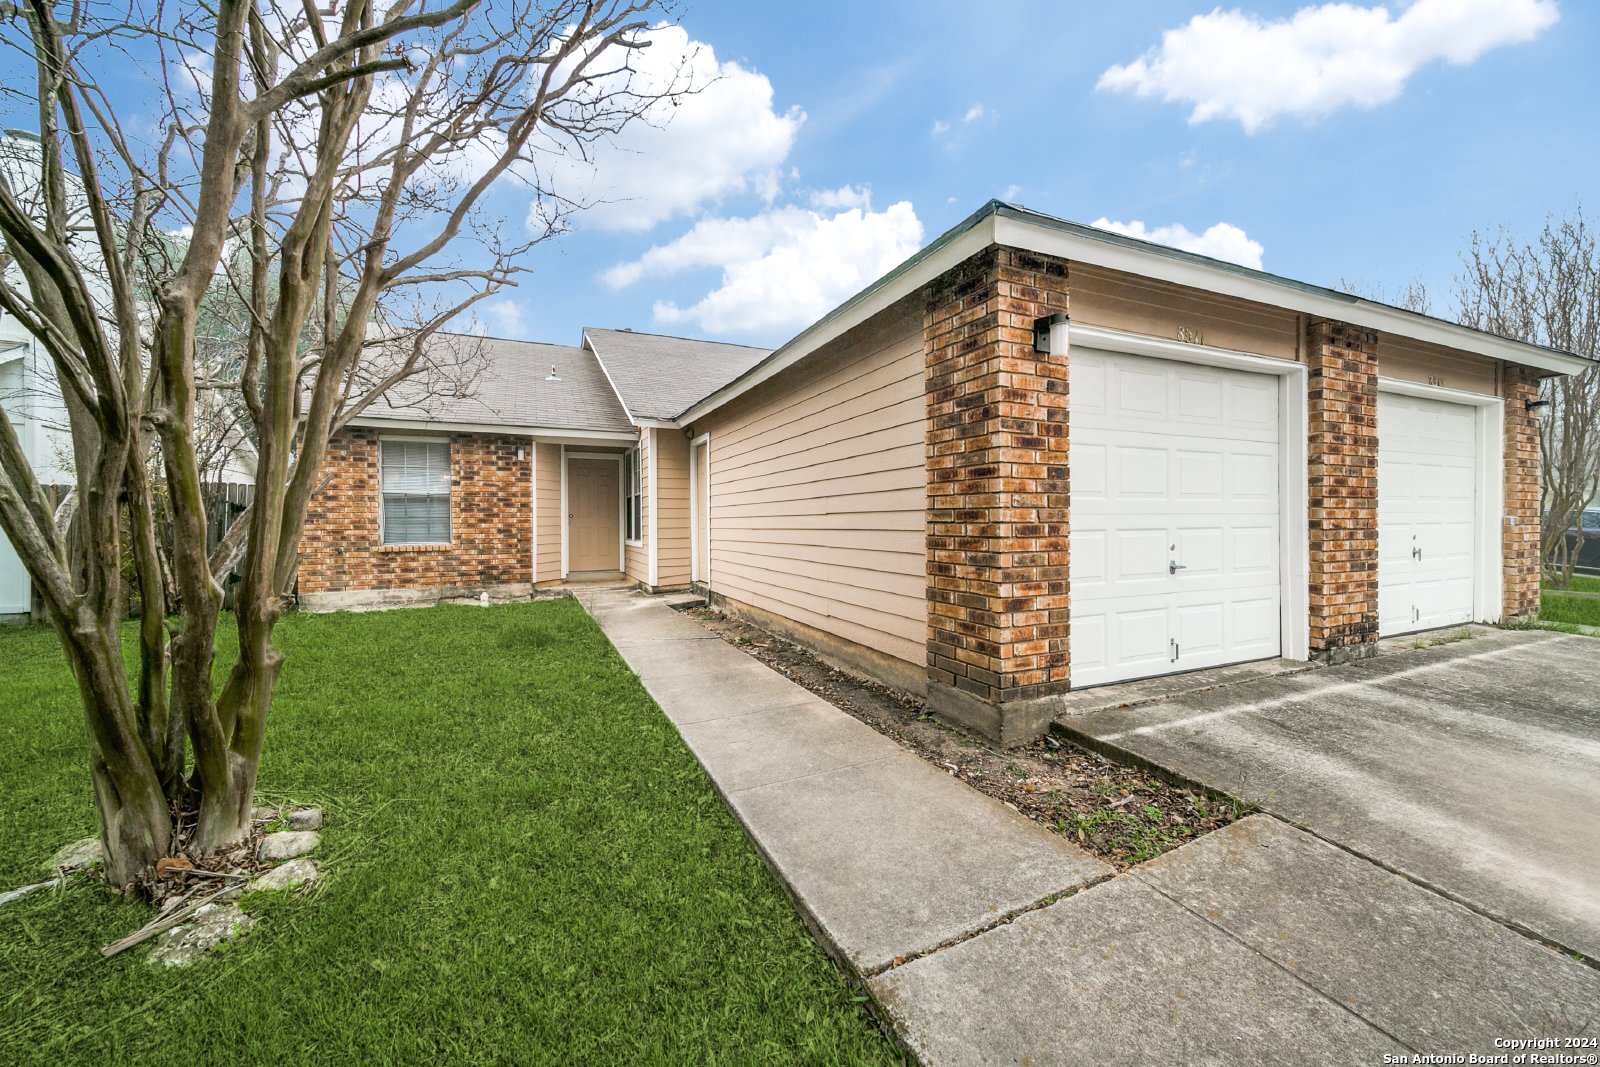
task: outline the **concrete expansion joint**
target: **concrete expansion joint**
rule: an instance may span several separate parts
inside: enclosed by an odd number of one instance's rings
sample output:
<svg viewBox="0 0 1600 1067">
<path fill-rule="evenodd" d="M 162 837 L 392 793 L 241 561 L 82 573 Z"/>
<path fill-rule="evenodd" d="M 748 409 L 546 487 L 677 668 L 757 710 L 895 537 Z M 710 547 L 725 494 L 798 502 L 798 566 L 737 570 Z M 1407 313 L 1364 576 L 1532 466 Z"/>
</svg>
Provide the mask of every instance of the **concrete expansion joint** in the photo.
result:
<svg viewBox="0 0 1600 1067">
<path fill-rule="evenodd" d="M 928 948 L 901 956 L 887 964 L 857 969 L 863 980 L 871 979 L 942 951 L 968 942 L 1011 924 L 1021 917 L 1044 909 L 1120 876 L 1113 871 L 1038 899 L 1028 904 L 1008 910 L 989 923 L 954 936 Z"/>
<path fill-rule="evenodd" d="M 1316 997 L 1355 1019 L 1360 1023 L 1380 1033 L 1413 1054 L 1420 1053 L 1421 1049 L 1403 1040 L 1396 1034 L 1362 1015 L 1349 1005 L 1329 995 L 1307 980 L 1295 970 L 1268 956 L 1204 913 L 1188 906 L 1135 869 L 1128 871 L 1128 875 L 1180 909 L 1195 918 L 1247 952 L 1270 965 Z"/>
<path fill-rule="evenodd" d="M 1352 847 L 1328 837 L 1311 826 L 1277 812 L 1263 812 L 1273 818 L 1337 850 L 1394 875 L 1419 888 L 1436 895 L 1478 916 L 1505 928 L 1536 943 L 1570 958 L 1591 970 L 1600 972 L 1600 961 L 1551 939 L 1508 915 L 1486 908 L 1438 883 L 1395 865 L 1377 856 Z M 1600 1010 L 1595 1017 L 1600 1020 Z"/>
</svg>

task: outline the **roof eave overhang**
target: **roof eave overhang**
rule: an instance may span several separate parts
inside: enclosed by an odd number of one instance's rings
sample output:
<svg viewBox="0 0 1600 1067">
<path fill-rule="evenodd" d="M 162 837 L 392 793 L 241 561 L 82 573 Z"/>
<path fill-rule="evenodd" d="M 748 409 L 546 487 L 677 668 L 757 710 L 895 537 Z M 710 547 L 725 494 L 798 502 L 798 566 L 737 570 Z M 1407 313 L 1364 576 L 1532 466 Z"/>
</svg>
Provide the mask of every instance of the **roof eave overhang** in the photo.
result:
<svg viewBox="0 0 1600 1067">
<path fill-rule="evenodd" d="M 639 435 L 635 429 L 601 430 L 510 424 L 359 416 L 348 424 L 353 427 L 403 432 L 475 433 L 527 437 L 551 443 L 604 443 L 631 444 L 637 441 Z"/>
<path fill-rule="evenodd" d="M 995 242 L 1101 267 L 1351 324 L 1559 374 L 1577 373 L 1593 365 L 1590 360 L 1573 354 L 1503 338 L 1479 330 L 1336 291 L 1128 239 L 1055 220 L 1001 205 L 996 209 Z"/>
<path fill-rule="evenodd" d="M 795 337 L 745 374 L 687 409 L 673 421 L 686 426 L 766 381 L 991 245 L 1004 245 L 1151 278 L 1407 337 L 1555 374 L 1574 374 L 1595 365 L 1585 357 L 1516 341 L 1350 295 L 1070 223 L 992 201 L 885 276 Z"/>
</svg>

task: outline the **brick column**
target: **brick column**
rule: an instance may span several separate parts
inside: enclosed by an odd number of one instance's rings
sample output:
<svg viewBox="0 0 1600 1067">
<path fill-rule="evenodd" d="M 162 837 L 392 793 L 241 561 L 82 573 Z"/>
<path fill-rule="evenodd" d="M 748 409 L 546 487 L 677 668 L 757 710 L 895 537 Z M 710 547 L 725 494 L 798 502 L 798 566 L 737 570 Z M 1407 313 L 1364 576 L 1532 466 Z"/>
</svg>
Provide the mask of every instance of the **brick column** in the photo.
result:
<svg viewBox="0 0 1600 1067">
<path fill-rule="evenodd" d="M 929 287 L 925 318 L 928 654 L 929 706 L 934 713 L 1005 745 L 1032 739 L 1047 729 L 1051 715 L 1037 698 L 1067 690 L 1069 681 L 1067 354 L 1035 352 L 1032 331 L 1034 319 L 1068 310 L 1066 261 L 994 246 L 947 273 Z"/>
<path fill-rule="evenodd" d="M 1373 655 L 1378 635 L 1377 454 L 1377 382 L 1376 333 L 1340 322 L 1322 321 L 1309 324 L 1307 338 L 1309 441 L 1309 563 L 1310 647 L 1313 658 L 1338 662 Z"/>
<path fill-rule="evenodd" d="M 1537 616 L 1540 609 L 1540 449 L 1538 416 L 1527 409 L 1527 402 L 1539 399 L 1539 382 L 1532 368 L 1504 365 L 1504 441 L 1503 594 L 1503 615 L 1507 618 Z"/>
</svg>

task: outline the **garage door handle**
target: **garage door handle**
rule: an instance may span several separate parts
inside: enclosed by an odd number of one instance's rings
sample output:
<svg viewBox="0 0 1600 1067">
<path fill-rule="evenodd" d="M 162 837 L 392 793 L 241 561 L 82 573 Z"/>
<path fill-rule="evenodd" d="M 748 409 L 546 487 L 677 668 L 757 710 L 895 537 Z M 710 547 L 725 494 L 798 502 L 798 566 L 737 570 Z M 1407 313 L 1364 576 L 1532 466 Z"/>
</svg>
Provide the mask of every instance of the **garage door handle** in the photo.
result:
<svg viewBox="0 0 1600 1067">
<path fill-rule="evenodd" d="M 1413 548 L 1413 553 L 1414 559 L 1420 561 L 1422 558 L 1422 550 L 1419 545 Z"/>
<path fill-rule="evenodd" d="M 1186 565 L 1179 564 L 1175 561 L 1169 561 L 1169 574 L 1176 574 L 1178 570 L 1187 569 Z"/>
</svg>

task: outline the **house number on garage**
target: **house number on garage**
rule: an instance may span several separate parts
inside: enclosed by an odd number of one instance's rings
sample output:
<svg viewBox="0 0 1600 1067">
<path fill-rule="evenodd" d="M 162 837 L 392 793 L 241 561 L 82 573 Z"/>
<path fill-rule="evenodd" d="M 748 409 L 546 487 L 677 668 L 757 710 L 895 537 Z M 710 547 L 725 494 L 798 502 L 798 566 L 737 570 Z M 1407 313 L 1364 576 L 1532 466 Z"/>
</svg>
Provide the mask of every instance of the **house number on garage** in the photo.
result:
<svg viewBox="0 0 1600 1067">
<path fill-rule="evenodd" d="M 1446 383 L 1443 376 L 1429 375 L 1427 378 L 1427 384 L 1431 386 L 1440 387 L 1444 387 Z"/>
<path fill-rule="evenodd" d="M 1185 325 L 1178 325 L 1177 330 L 1177 339 L 1181 342 L 1198 345 L 1204 343 L 1202 330 Z"/>
</svg>

